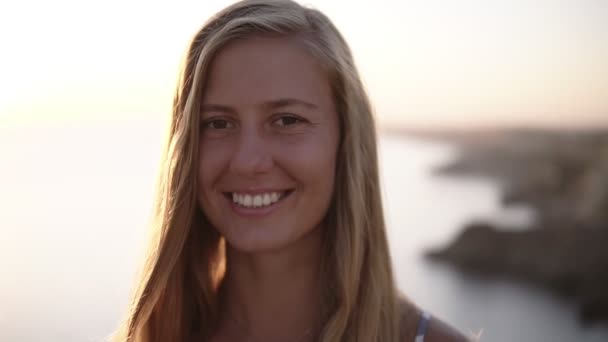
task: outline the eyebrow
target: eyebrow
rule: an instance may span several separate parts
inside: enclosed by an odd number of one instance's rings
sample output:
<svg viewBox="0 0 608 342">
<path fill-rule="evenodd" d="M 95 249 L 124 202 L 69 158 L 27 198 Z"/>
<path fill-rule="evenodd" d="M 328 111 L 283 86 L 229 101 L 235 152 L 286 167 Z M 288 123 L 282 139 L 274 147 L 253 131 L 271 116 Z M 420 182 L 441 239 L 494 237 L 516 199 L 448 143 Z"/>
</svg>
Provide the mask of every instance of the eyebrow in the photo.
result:
<svg viewBox="0 0 608 342">
<path fill-rule="evenodd" d="M 235 114 L 236 110 L 233 108 L 228 106 L 215 104 L 203 104 L 201 110 L 203 113 L 206 112 L 220 112 L 224 113 Z"/>
<path fill-rule="evenodd" d="M 316 109 L 319 107 L 317 105 L 301 100 L 293 98 L 282 98 L 280 99 L 263 102 L 261 106 L 268 109 L 274 110 L 279 109 L 290 106 L 302 106 L 311 109 Z M 233 108 L 225 105 L 215 104 L 207 103 L 209 104 L 203 104 L 201 108 L 202 112 L 219 112 L 231 114 L 236 114 L 237 111 Z"/>
<path fill-rule="evenodd" d="M 316 109 L 317 105 L 301 100 L 293 98 L 282 98 L 277 100 L 269 101 L 263 103 L 263 106 L 268 108 L 271 109 L 277 109 L 289 106 L 292 106 L 297 105 L 306 107 L 310 109 Z"/>
</svg>

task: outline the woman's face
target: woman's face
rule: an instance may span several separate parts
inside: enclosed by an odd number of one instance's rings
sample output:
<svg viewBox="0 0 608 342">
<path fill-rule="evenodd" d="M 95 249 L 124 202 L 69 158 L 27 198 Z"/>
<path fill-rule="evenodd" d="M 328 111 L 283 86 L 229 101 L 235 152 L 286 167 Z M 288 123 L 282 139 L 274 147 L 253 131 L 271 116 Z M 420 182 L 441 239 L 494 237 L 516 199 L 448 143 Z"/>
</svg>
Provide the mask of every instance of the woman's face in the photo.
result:
<svg viewBox="0 0 608 342">
<path fill-rule="evenodd" d="M 214 58 L 207 81 L 201 114 L 198 198 L 203 211 L 210 222 L 227 240 L 232 247 L 247 252 L 275 250 L 289 246 L 317 228 L 326 214 L 333 193 L 339 130 L 338 117 L 327 76 L 313 58 L 297 41 L 285 38 L 269 38 L 257 37 L 231 43 L 222 49 Z"/>
</svg>

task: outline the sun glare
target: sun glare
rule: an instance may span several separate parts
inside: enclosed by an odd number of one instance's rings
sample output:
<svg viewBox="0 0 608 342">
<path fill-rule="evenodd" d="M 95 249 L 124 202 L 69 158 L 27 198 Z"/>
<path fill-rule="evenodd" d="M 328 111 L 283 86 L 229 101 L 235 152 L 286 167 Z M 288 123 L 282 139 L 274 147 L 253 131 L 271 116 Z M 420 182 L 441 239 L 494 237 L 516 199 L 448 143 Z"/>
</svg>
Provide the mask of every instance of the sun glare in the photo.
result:
<svg viewBox="0 0 608 342">
<path fill-rule="evenodd" d="M 454 2 L 420 1 L 365 3 L 314 0 L 305 2 L 326 12 L 341 30 L 351 45 L 381 123 L 429 126 L 510 123 L 606 122 L 608 113 L 608 21 L 603 20 L 608 14 L 608 3 L 584 0 L 568 5 L 560 1 L 539 0 L 534 7 L 527 2 L 475 1 Z M 3 52 L 0 63 L 0 122 L 30 122 L 34 121 L 144 119 L 165 116 L 170 107 L 179 64 L 188 40 L 205 19 L 232 1 L 175 1 L 169 2 L 117 1 L 49 1 L 15 1 L 0 11 L 0 39 Z"/>
</svg>

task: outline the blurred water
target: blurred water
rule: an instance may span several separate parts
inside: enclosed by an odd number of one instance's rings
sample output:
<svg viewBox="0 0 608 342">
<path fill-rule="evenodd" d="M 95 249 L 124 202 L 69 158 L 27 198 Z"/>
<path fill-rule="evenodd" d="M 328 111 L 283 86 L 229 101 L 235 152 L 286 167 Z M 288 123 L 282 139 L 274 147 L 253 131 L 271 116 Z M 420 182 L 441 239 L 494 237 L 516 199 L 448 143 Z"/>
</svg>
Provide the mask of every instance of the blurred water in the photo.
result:
<svg viewBox="0 0 608 342">
<path fill-rule="evenodd" d="M 0 341 L 56 341 L 67 342 L 100 341 L 116 327 L 123 315 L 143 246 L 144 231 L 149 219 L 154 181 L 159 157 L 162 128 L 160 124 L 120 123 L 113 122 L 73 126 L 33 127 L 0 127 Z M 418 256 L 423 248 L 447 242 L 457 231 L 460 225 L 473 217 L 493 217 L 522 223 L 530 218 L 525 209 L 505 213 L 498 205 L 497 189 L 491 184 L 475 180 L 462 180 L 431 177 L 428 171 L 431 167 L 452 157 L 454 152 L 449 146 L 425 143 L 405 138 L 383 137 L 380 144 L 386 209 L 393 256 L 399 287 L 422 306 L 464 330 L 484 330 L 482 341 L 608 341 L 608 328 L 583 329 L 577 322 L 572 304 L 534 288 L 497 280 L 489 281 L 464 276 L 447 267 L 427 263 Z"/>
<path fill-rule="evenodd" d="M 145 126 L 135 123 L 98 123 L 75 126 L 58 125 L 53 127 L 9 127 L 0 130 L 0 341 L 55 341 L 70 342 L 99 341 L 115 328 L 123 315 L 133 281 L 135 269 L 143 248 L 144 230 L 149 219 L 153 194 L 154 176 L 157 169 L 162 134 L 159 126 Z"/>
<path fill-rule="evenodd" d="M 534 213 L 522 207 L 509 209 L 501 208 L 499 201 L 499 189 L 495 184 L 479 179 L 437 177 L 428 172 L 433 168 L 455 157 L 455 148 L 444 144 L 424 142 L 403 137 L 382 137 L 380 146 L 384 201 L 392 255 L 399 288 L 422 307 L 456 326 L 465 332 L 482 332 L 482 341 L 505 342 L 509 341 L 560 342 L 585 341 L 608 341 L 608 327 L 583 327 L 577 320 L 575 307 L 573 303 L 535 287 L 499 279 L 481 279 L 461 274 L 449 267 L 426 261 L 420 256 L 423 250 L 445 244 L 457 234 L 463 225 L 473 219 L 484 219 L 521 227 L 534 219 Z"/>
</svg>

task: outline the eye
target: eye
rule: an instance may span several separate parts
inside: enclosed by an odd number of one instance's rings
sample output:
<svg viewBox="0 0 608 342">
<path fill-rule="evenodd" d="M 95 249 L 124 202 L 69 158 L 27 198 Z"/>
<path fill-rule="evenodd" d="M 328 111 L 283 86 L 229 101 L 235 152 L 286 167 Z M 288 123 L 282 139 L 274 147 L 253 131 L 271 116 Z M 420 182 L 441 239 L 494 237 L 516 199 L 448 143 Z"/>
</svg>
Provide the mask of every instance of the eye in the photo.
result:
<svg viewBox="0 0 608 342">
<path fill-rule="evenodd" d="M 225 119 L 212 119 L 204 122 L 203 123 L 203 128 L 214 130 L 217 130 L 230 129 L 234 127 L 233 123 Z"/>
<path fill-rule="evenodd" d="M 273 124 L 283 127 L 291 126 L 295 125 L 299 123 L 303 123 L 305 120 L 293 115 L 283 115 L 273 121 Z"/>
</svg>

